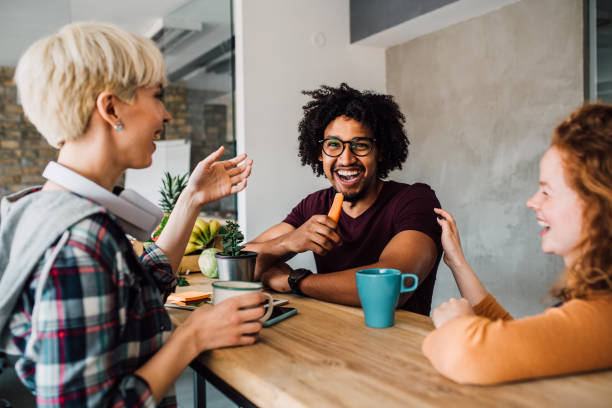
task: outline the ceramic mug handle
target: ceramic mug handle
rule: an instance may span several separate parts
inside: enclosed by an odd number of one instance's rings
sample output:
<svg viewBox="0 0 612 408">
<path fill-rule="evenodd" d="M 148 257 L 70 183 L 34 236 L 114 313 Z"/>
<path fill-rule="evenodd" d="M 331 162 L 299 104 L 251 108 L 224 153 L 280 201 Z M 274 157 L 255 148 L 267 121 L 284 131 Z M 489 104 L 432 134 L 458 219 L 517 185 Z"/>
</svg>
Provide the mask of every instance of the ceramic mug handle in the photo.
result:
<svg viewBox="0 0 612 408">
<path fill-rule="evenodd" d="M 414 274 L 408 274 L 410 273 L 406 274 L 401 274 L 401 284 L 400 293 L 403 293 L 415 290 L 417 288 L 418 284 L 418 276 Z M 404 282 L 406 277 L 408 277 L 412 278 L 414 282 L 412 286 L 410 287 L 406 287 Z"/>
<path fill-rule="evenodd" d="M 262 323 L 269 319 L 273 311 L 273 297 L 271 294 L 264 292 L 261 293 L 266 296 L 268 300 L 268 307 L 266 312 L 263 317 L 259 319 Z"/>
</svg>

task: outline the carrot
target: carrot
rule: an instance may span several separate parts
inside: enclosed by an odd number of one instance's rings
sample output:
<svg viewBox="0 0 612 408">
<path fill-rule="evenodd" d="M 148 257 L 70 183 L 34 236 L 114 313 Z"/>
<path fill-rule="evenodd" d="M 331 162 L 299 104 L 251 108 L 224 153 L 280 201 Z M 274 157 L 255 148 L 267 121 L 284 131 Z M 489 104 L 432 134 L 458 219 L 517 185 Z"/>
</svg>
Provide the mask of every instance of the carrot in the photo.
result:
<svg viewBox="0 0 612 408">
<path fill-rule="evenodd" d="M 344 199 L 344 197 L 342 193 L 336 193 L 335 197 L 330 210 L 328 214 L 328 217 L 332 219 L 336 222 L 339 220 L 342 208 L 342 204 Z"/>
</svg>

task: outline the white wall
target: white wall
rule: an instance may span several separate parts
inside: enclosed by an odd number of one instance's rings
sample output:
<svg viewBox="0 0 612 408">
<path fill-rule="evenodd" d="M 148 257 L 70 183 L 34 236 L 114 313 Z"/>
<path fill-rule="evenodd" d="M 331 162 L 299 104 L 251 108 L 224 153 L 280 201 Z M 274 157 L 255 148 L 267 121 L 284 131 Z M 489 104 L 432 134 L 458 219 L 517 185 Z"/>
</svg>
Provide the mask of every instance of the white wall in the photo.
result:
<svg viewBox="0 0 612 408">
<path fill-rule="evenodd" d="M 134 190 L 151 202 L 159 205 L 161 198 L 160 190 L 163 184 L 162 180 L 165 172 L 169 172 L 173 176 L 181 176 L 189 172 L 191 141 L 187 140 L 179 139 L 177 140 L 161 140 L 155 141 L 156 149 L 152 157 L 152 165 L 147 168 L 141 169 L 127 169 L 125 177 L 125 187 Z"/>
<path fill-rule="evenodd" d="M 301 167 L 297 152 L 297 127 L 302 115 L 302 107 L 308 99 L 300 91 L 314 89 L 323 84 L 337 86 L 343 81 L 356 88 L 385 92 L 385 50 L 349 44 L 349 0 L 234 0 L 234 26 L 236 42 L 236 130 L 238 152 L 247 152 L 254 161 L 253 173 L 249 180 L 247 189 L 238 198 L 239 221 L 248 239 L 252 239 L 271 226 L 281 222 L 293 207 L 308 194 L 329 185 L 324 177 L 316 178 L 309 167 Z M 299 257 L 296 262 L 312 268 L 312 255 Z"/>
</svg>

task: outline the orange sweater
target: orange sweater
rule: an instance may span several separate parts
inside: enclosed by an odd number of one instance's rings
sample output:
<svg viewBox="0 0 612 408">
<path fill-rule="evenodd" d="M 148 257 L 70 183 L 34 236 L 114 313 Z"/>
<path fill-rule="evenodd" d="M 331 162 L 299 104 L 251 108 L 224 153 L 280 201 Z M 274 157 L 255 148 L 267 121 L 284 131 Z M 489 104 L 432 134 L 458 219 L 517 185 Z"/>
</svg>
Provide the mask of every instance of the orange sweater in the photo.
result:
<svg viewBox="0 0 612 408">
<path fill-rule="evenodd" d="M 489 293 L 486 298 L 473 308 L 477 316 L 465 316 L 448 322 L 428 335 L 422 346 L 422 351 L 436 369 L 448 378 L 460 383 L 489 384 L 608 368 L 612 368 L 612 296 L 603 296 L 587 300 L 573 299 L 558 307 L 549 308 L 543 314 L 514 320 Z"/>
</svg>

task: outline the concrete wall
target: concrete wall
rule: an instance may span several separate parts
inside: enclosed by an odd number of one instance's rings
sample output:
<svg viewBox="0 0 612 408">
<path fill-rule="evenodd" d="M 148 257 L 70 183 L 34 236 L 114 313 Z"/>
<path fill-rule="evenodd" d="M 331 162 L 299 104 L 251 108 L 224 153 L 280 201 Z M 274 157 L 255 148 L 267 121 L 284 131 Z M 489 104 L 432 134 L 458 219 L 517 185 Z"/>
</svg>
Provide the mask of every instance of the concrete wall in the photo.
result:
<svg viewBox="0 0 612 408">
<path fill-rule="evenodd" d="M 554 126 L 583 102 L 582 0 L 524 0 L 490 13 L 419 38 L 387 50 L 387 91 L 394 95 L 407 117 L 407 128 L 412 145 L 407 165 L 403 173 L 392 175 L 395 179 L 427 182 L 434 187 L 443 206 L 454 214 L 457 220 L 467 258 L 487 288 L 516 316 L 540 312 L 544 307 L 540 301 L 563 268 L 559 258 L 540 252 L 539 229 L 532 211 L 526 208 L 525 202 L 537 188 L 539 159 L 548 146 Z M 434 299 L 435 306 L 459 293 L 447 265 L 440 265 Z"/>
<path fill-rule="evenodd" d="M 257 0 L 234 0 L 234 21 L 236 44 L 236 135 L 238 152 L 247 152 L 254 161 L 253 172 L 245 192 L 239 194 L 238 201 L 239 222 L 245 230 L 247 239 L 252 239 L 271 226 L 281 222 L 293 207 L 308 194 L 329 184 L 324 178 L 316 178 L 309 167 L 302 167 L 297 156 L 297 126 L 302 114 L 302 107 L 308 99 L 300 91 L 316 88 L 322 84 L 337 85 L 344 81 L 355 88 L 385 91 L 384 50 L 351 45 L 349 35 L 349 0 Z M 309 267 L 314 267 L 311 254 L 298 261 Z"/>
</svg>

